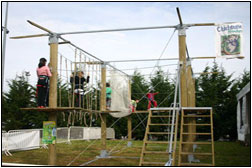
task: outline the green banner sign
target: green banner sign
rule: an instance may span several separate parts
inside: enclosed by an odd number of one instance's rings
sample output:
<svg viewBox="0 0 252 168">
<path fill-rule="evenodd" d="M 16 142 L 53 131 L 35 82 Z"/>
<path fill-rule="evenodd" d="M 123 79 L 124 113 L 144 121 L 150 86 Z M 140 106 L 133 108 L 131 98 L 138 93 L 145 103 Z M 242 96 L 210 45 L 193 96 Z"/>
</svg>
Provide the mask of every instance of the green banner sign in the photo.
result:
<svg viewBox="0 0 252 168">
<path fill-rule="evenodd" d="M 55 144 L 56 142 L 56 125 L 55 121 L 44 121 L 43 124 L 43 132 L 42 143 L 47 144 Z"/>
</svg>

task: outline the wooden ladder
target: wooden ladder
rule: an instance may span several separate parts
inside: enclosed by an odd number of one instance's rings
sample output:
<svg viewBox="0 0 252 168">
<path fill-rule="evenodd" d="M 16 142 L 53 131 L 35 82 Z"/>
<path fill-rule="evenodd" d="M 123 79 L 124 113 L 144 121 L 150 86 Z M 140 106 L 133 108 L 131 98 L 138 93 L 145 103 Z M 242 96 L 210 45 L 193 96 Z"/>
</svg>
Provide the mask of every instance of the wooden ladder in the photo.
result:
<svg viewBox="0 0 252 168">
<path fill-rule="evenodd" d="M 139 166 L 164 166 L 169 159 L 169 153 L 167 149 L 167 147 L 169 144 L 169 139 L 171 134 L 170 129 L 171 131 L 173 108 L 152 108 L 149 112 L 149 114 L 143 144 L 141 155 L 140 159 Z M 173 139 L 173 144 L 172 149 L 173 147 L 172 158 L 176 157 L 175 156 L 176 147 L 177 135 L 177 131 L 178 121 L 179 109 L 175 107 L 175 118 L 174 122 Z M 155 136 L 157 138 L 155 140 L 151 139 L 152 136 Z M 171 163 L 174 165 L 174 162 Z"/>
<path fill-rule="evenodd" d="M 181 121 L 180 138 L 179 151 L 178 166 L 215 166 L 214 147 L 213 127 L 213 123 L 212 108 L 210 107 L 183 107 L 181 111 Z M 195 145 L 200 146 L 200 150 L 196 149 L 192 146 Z"/>
</svg>

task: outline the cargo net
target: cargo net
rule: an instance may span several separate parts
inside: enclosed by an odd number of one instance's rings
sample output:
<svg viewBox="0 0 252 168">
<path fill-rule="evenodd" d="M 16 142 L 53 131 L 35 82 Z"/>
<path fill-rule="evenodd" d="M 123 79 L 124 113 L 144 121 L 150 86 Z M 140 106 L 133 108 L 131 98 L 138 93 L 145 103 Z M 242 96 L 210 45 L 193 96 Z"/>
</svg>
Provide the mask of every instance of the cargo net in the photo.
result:
<svg viewBox="0 0 252 168">
<path fill-rule="evenodd" d="M 130 107 L 130 94 L 129 77 L 115 70 L 111 70 L 113 71 L 110 71 L 110 86 L 112 90 L 111 97 L 111 106 L 110 110 L 113 111 L 121 111 L 117 113 L 110 113 L 110 115 L 116 118 L 119 118 L 127 116 L 131 114 L 132 113 Z"/>
</svg>

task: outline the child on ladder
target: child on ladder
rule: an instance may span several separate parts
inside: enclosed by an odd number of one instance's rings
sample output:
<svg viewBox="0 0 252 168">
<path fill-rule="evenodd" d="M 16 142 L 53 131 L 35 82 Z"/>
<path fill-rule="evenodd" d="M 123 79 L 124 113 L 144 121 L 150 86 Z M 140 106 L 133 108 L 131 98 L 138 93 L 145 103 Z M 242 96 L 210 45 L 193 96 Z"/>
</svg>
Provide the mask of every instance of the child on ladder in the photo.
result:
<svg viewBox="0 0 252 168">
<path fill-rule="evenodd" d="M 153 93 L 154 91 L 152 88 L 148 94 L 147 92 L 147 97 L 149 102 L 148 103 L 148 111 L 151 107 L 152 102 L 154 105 L 154 107 L 157 107 L 157 103 L 154 99 L 154 95 L 158 94 L 160 92 Z"/>
<path fill-rule="evenodd" d="M 48 87 L 49 77 L 53 76 L 52 75 L 48 66 L 46 66 L 46 64 L 47 60 L 45 58 L 41 58 L 39 64 L 38 63 L 37 73 L 38 79 L 37 88 L 37 92 L 38 108 L 44 108 L 46 105 L 46 99 L 48 92 Z"/>
</svg>

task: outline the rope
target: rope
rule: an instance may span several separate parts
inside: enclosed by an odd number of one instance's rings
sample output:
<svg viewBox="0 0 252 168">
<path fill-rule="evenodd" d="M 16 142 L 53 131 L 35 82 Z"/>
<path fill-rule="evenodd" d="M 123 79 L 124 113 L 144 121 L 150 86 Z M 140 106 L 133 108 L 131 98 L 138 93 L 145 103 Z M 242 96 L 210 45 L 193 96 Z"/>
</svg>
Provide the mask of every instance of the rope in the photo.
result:
<svg viewBox="0 0 252 168">
<path fill-rule="evenodd" d="M 84 123 L 87 128 L 88 126 L 86 122 L 86 116 L 87 112 L 85 112 L 84 115 Z"/>
<path fill-rule="evenodd" d="M 67 95 L 68 99 L 68 104 L 69 102 L 68 107 L 71 107 L 71 103 L 69 89 L 69 81 L 67 67 L 67 59 L 65 59 L 66 75 L 67 81 L 67 87 L 68 91 L 67 89 L 68 97 Z"/>
<path fill-rule="evenodd" d="M 97 139 L 95 140 L 91 143 L 80 153 L 69 163 L 66 165 L 69 166 L 77 159 L 90 147 L 97 141 L 99 140 Z M 121 118 L 118 118 L 114 123 L 113 122 L 109 128 L 112 128 Z M 106 133 L 107 132 L 103 132 L 101 136 L 102 138 L 102 135 Z"/>
<path fill-rule="evenodd" d="M 81 64 L 79 64 L 79 70 L 78 74 L 79 78 L 79 91 L 77 92 L 80 92 L 81 86 L 81 76 L 80 75 L 81 71 L 80 73 L 81 68 Z M 79 93 L 78 97 L 79 95 L 79 102 L 78 100 L 79 104 L 79 107 L 81 107 L 81 94 Z M 79 58 L 81 63 L 81 51 L 80 53 L 80 57 Z"/>
<path fill-rule="evenodd" d="M 131 130 L 130 133 L 133 133 L 136 129 L 136 127 L 137 129 L 139 125 L 148 118 L 148 114 L 139 124 L 138 122 L 138 125 Z M 112 154 L 114 154 L 112 152 L 117 146 L 122 144 L 123 140 L 122 138 L 121 142 L 120 142 L 115 146 L 107 153 Z M 125 136 L 128 137 L 128 136 L 129 135 Z M 124 150 L 123 148 L 122 150 Z M 115 151 L 114 153 L 116 153 Z M 127 147 L 126 146 L 126 148 L 127 148 Z"/>
<path fill-rule="evenodd" d="M 88 92 L 86 97 L 87 103 L 86 101 L 87 104 L 87 109 L 89 109 L 89 94 Z M 89 71 L 89 67 L 90 65 L 88 63 L 87 68 L 88 72 Z M 89 89 L 89 83 L 87 83 L 87 89 Z M 90 63 L 90 58 L 88 59 L 89 61 Z M 88 73 L 88 75 L 89 75 L 89 74 Z"/>
<path fill-rule="evenodd" d="M 98 68 L 97 63 L 96 65 L 96 76 L 95 80 L 96 78 L 96 83 L 95 96 L 95 112 L 97 110 L 98 102 L 98 78 L 97 80 L 98 76 L 98 70 L 97 72 Z M 95 113 L 96 119 L 96 121 L 98 117 L 97 113 Z"/>
<path fill-rule="evenodd" d="M 157 62 L 152 71 L 150 77 L 151 77 L 153 72 L 156 66 L 157 68 L 158 65 L 160 60 L 164 53 L 170 42 L 172 38 L 175 33 L 176 29 L 174 29 L 174 30 L 168 41 L 165 46 L 162 52 L 161 53 L 160 57 L 159 57 Z"/>
<path fill-rule="evenodd" d="M 60 55 L 60 80 L 59 93 L 59 107 L 61 107 L 62 99 L 62 83 L 61 85 L 62 78 L 61 80 L 62 76 L 62 55 Z"/>
<path fill-rule="evenodd" d="M 75 107 L 74 97 L 75 97 L 74 91 L 75 89 L 75 83 L 76 69 L 76 61 L 77 53 L 77 49 L 75 49 L 75 57 L 74 70 L 74 75 L 72 75 L 73 79 L 72 81 L 73 81 L 72 87 L 73 85 L 72 90 L 72 106 Z"/>
<path fill-rule="evenodd" d="M 130 70 L 143 69 L 148 69 L 153 68 L 156 66 L 152 66 L 150 67 L 144 67 L 131 69 L 121 69 L 119 70 L 126 71 Z M 178 64 L 168 64 L 166 65 L 162 65 L 158 67 L 174 66 Z"/>
<path fill-rule="evenodd" d="M 71 123 L 71 118 L 72 112 L 69 112 L 68 121 L 68 128 Z"/>
<path fill-rule="evenodd" d="M 92 160 L 91 160 L 80 165 L 81 166 L 85 166 L 99 159 L 100 158 L 96 158 Z"/>
<path fill-rule="evenodd" d="M 73 67 L 73 62 L 71 60 L 70 64 L 71 68 L 71 75 L 69 76 L 73 76 L 72 65 Z M 71 91 L 73 92 L 73 84 L 72 83 L 70 87 L 72 90 Z M 69 104 L 72 106 L 70 107 L 74 107 L 74 104 L 73 103 Z M 71 98 L 73 99 L 73 93 L 72 93 L 71 92 L 72 97 Z M 70 101 L 71 103 L 71 100 Z"/>
<path fill-rule="evenodd" d="M 83 95 L 83 108 L 85 108 L 85 99 L 87 103 L 87 95 Z M 86 64 L 84 64 L 84 75 L 85 75 L 87 71 L 86 70 Z M 86 62 L 86 55 L 84 53 L 85 58 L 84 56 L 84 62 Z"/>
</svg>

